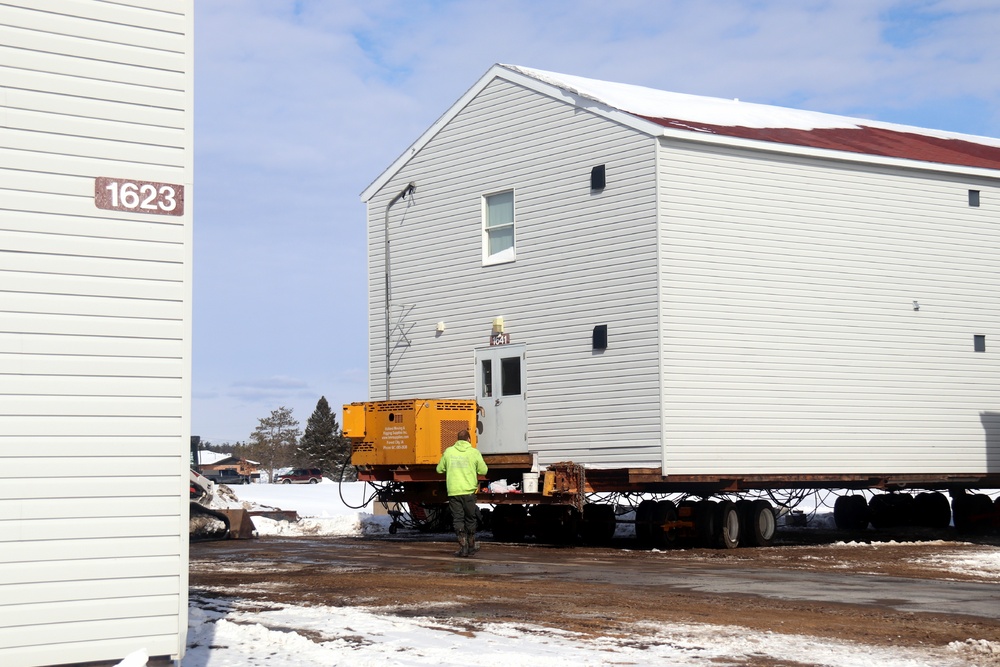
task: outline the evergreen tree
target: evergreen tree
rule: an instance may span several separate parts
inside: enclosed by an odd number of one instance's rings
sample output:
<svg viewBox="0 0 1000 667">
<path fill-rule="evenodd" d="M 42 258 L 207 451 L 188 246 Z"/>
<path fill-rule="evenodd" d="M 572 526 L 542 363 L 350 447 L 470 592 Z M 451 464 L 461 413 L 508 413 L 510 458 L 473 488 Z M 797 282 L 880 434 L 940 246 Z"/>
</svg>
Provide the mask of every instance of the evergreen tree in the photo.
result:
<svg viewBox="0 0 1000 667">
<path fill-rule="evenodd" d="M 321 397 L 307 423 L 299 448 L 302 456 L 308 460 L 308 465 L 319 467 L 334 480 L 340 480 L 342 472 L 344 481 L 353 481 L 356 477 L 355 469 L 350 464 L 350 442 L 343 436 L 335 415 L 331 410 L 327 398 Z"/>
<path fill-rule="evenodd" d="M 274 479 L 275 471 L 279 468 L 294 465 L 298 451 L 298 441 L 301 434 L 299 423 L 292 415 L 292 409 L 283 406 L 271 412 L 269 417 L 259 419 L 259 424 L 251 435 L 244 454 L 246 458 L 257 461 L 261 464 L 261 468 L 268 471 L 270 481 Z"/>
</svg>

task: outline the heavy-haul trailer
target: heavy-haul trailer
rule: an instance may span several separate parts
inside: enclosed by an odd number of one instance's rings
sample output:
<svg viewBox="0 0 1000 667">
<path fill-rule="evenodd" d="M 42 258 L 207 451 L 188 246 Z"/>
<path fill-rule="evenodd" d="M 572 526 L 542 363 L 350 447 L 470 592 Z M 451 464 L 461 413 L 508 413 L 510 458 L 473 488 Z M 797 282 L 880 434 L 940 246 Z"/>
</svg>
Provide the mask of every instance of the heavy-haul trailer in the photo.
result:
<svg viewBox="0 0 1000 667">
<path fill-rule="evenodd" d="M 369 399 L 390 415 L 444 397 L 476 401 L 477 446 L 494 470 L 489 481 L 538 472 L 543 476 L 535 511 L 524 512 L 524 497 L 495 497 L 494 529 L 515 536 L 524 531 L 607 533 L 607 509 L 586 508 L 587 494 L 624 494 L 635 500 L 639 536 L 656 544 L 686 531 L 730 543 L 740 517 L 766 540 L 772 520 L 763 509 L 773 496 L 817 489 L 848 490 L 834 511 L 844 526 L 920 519 L 938 526 L 952 510 L 963 529 L 987 514 L 989 499 L 973 490 L 1000 488 L 1000 276 L 1000 140 L 735 101 L 696 97 L 506 65 L 495 65 L 361 194 L 368 207 Z M 362 478 L 383 481 L 397 498 L 437 497 L 429 462 L 361 463 Z M 889 491 L 869 501 L 857 498 L 870 489 Z M 711 497 L 743 503 L 709 505 Z M 402 396 L 409 408 L 388 407 Z"/>
<path fill-rule="evenodd" d="M 883 528 L 914 525 L 940 529 L 949 526 L 954 506 L 954 522 L 959 531 L 970 532 L 995 524 L 996 508 L 987 494 L 968 494 L 967 490 L 996 484 L 996 477 L 886 475 L 706 477 L 665 478 L 657 472 L 642 469 L 594 470 L 569 462 L 553 463 L 540 472 L 533 456 L 513 454 L 483 454 L 489 468 L 477 496 L 479 503 L 494 505 L 490 525 L 497 539 L 517 541 L 531 535 L 538 539 L 564 543 L 577 540 L 599 544 L 611 542 L 619 522 L 614 506 L 601 501 L 609 496 L 634 500 L 636 538 L 645 546 L 663 548 L 689 543 L 726 548 L 769 545 L 775 536 L 776 507 L 762 494 L 776 491 L 834 489 L 856 491 L 885 491 L 870 498 L 856 492 L 838 496 L 834 510 L 837 527 L 850 529 Z M 475 447 L 483 413 L 474 399 L 410 399 L 345 404 L 342 433 L 353 442 L 351 463 L 358 468 L 358 479 L 378 486 L 378 500 L 384 503 L 405 504 L 414 525 L 448 527 L 444 478 L 435 471 L 436 463 L 462 430 L 469 430 Z M 494 483 L 518 478 L 525 483 L 513 491 L 495 489 Z M 679 503 L 666 497 L 670 495 L 684 497 Z M 916 496 L 906 492 L 914 488 L 923 489 Z M 951 505 L 942 490 L 953 496 Z"/>
</svg>

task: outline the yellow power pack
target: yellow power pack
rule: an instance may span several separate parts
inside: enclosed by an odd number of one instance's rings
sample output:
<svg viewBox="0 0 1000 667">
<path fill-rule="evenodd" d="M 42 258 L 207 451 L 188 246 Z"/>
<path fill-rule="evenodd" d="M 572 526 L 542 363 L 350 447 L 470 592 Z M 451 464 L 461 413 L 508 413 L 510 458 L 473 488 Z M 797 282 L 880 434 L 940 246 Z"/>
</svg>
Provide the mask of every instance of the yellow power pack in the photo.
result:
<svg viewBox="0 0 1000 667">
<path fill-rule="evenodd" d="M 464 429 L 469 431 L 472 445 L 476 446 L 476 404 L 475 400 L 450 399 L 408 399 L 398 400 L 352 403 L 344 406 L 343 435 L 352 441 L 352 465 L 359 466 L 437 464 L 443 451 L 457 441 L 457 434 Z"/>
</svg>

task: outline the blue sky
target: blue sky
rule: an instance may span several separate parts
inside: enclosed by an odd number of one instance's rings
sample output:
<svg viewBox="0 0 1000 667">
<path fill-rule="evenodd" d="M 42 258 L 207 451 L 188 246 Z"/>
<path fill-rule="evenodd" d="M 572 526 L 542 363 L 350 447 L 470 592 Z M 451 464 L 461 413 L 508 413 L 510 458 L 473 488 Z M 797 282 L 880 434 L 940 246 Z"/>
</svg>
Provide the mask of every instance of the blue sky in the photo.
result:
<svg viewBox="0 0 1000 667">
<path fill-rule="evenodd" d="M 196 10 L 195 212 L 193 432 L 213 442 L 246 440 L 261 418 L 280 406 L 290 407 L 303 426 L 322 394 L 337 411 L 343 403 L 367 399 L 365 208 L 358 195 L 496 62 L 681 92 L 731 98 L 996 137 L 1000 135 L 1000 4 L 993 0 L 614 0 L 515 0 L 484 2 L 469 0 L 197 0 Z"/>
</svg>

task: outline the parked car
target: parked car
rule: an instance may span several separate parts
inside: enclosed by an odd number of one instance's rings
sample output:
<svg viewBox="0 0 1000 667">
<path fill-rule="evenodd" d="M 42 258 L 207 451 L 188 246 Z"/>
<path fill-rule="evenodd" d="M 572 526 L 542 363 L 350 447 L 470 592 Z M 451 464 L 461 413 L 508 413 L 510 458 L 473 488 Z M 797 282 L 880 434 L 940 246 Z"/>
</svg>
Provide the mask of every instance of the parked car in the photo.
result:
<svg viewBox="0 0 1000 667">
<path fill-rule="evenodd" d="M 205 478 L 217 483 L 230 485 L 237 484 L 247 484 L 251 482 L 249 476 L 240 474 L 236 469 L 228 468 L 214 470 L 207 470 L 201 473 Z"/>
<path fill-rule="evenodd" d="M 284 484 L 295 483 L 307 483 L 314 484 L 320 482 L 322 478 L 322 473 L 320 468 L 297 468 L 291 470 L 287 473 L 276 475 L 275 482 Z"/>
</svg>

